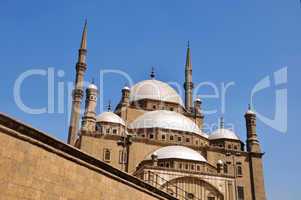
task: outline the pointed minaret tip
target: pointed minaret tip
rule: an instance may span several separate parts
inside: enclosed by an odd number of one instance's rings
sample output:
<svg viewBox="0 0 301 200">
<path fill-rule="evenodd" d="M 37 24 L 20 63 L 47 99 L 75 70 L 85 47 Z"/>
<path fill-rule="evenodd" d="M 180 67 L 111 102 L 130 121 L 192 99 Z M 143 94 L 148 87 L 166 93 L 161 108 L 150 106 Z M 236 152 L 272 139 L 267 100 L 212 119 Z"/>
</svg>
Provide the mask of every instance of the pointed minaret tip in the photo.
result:
<svg viewBox="0 0 301 200">
<path fill-rule="evenodd" d="M 187 44 L 187 48 L 186 63 L 186 67 L 191 67 L 191 62 L 190 47 L 190 43 L 188 39 Z"/>
<path fill-rule="evenodd" d="M 86 18 L 85 22 L 82 34 L 82 37 L 80 49 L 87 49 L 87 20 Z"/>
</svg>

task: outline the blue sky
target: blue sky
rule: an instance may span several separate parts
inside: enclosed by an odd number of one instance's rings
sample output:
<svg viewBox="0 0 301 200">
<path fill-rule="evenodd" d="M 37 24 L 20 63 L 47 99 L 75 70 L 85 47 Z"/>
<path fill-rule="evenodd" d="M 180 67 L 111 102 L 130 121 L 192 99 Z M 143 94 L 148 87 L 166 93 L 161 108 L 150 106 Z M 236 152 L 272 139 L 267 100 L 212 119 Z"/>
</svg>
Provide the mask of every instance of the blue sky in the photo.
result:
<svg viewBox="0 0 301 200">
<path fill-rule="evenodd" d="M 226 123 L 234 123 L 236 132 L 245 140 L 245 127 L 243 115 L 250 100 L 250 93 L 255 84 L 263 78 L 286 66 L 288 67 L 288 84 L 279 87 L 288 89 L 288 131 L 284 134 L 272 128 L 259 120 L 258 131 L 263 149 L 266 153 L 264 160 L 266 187 L 269 199 L 276 200 L 287 199 L 297 199 L 301 195 L 299 187 L 301 161 L 299 146 L 301 139 L 299 131 L 300 119 L 300 106 L 301 44 L 300 40 L 301 30 L 301 6 L 299 0 L 255 0 L 251 1 L 237 0 L 224 0 L 216 1 L 208 0 L 182 1 L 176 0 L 124 1 L 31 1 L 0 0 L 0 11 L 1 30 L 0 34 L 1 76 L 0 83 L 1 111 L 42 130 L 60 139 L 65 141 L 67 136 L 68 114 L 58 113 L 57 96 L 59 82 L 66 84 L 74 79 L 75 65 L 84 19 L 88 17 L 88 69 L 85 80 L 89 80 L 94 76 L 99 83 L 99 70 L 116 69 L 127 72 L 135 82 L 148 78 L 151 66 L 155 66 L 158 80 L 183 83 L 186 41 L 190 40 L 192 55 L 194 83 L 209 81 L 217 85 L 232 82 L 236 83 L 227 92 L 225 117 Z M 25 70 L 36 69 L 46 70 L 51 67 L 65 72 L 63 77 L 55 76 L 55 113 L 33 115 L 23 112 L 16 104 L 12 91 L 16 80 Z M 47 105 L 47 79 L 41 76 L 35 76 L 23 82 L 21 96 L 25 104 L 35 108 Z M 110 98 L 114 105 L 119 101 L 121 89 L 127 81 L 123 77 L 112 74 L 106 76 L 100 92 L 106 105 Z M 257 94 L 254 103 L 256 110 L 272 118 L 275 112 L 275 93 L 279 88 L 275 85 Z M 218 108 L 218 113 L 206 117 L 206 124 L 216 123 L 221 114 L 221 99 L 204 99 L 203 106 L 206 109 Z M 201 88 L 199 94 L 212 94 L 211 88 Z M 101 112 L 100 105 L 97 112 Z"/>
</svg>

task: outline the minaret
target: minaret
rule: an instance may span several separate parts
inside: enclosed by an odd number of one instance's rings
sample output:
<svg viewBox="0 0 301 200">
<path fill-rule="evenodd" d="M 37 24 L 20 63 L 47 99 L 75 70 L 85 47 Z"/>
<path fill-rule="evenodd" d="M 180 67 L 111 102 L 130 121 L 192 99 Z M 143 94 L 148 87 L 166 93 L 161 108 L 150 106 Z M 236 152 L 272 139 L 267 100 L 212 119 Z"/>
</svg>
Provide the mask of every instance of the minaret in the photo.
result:
<svg viewBox="0 0 301 200">
<path fill-rule="evenodd" d="M 256 113 L 252 110 L 250 104 L 248 110 L 245 114 L 247 133 L 247 151 L 249 155 L 250 180 L 252 193 L 252 200 L 266 200 L 265 188 L 264 184 L 263 165 L 262 158 L 264 154 L 261 151 L 260 143 L 259 142 L 256 131 Z"/>
<path fill-rule="evenodd" d="M 198 96 L 194 101 L 194 116 L 195 122 L 200 129 L 204 128 L 203 127 L 204 116 L 202 112 L 202 102 L 200 96 Z"/>
<path fill-rule="evenodd" d="M 121 109 L 120 107 L 120 117 L 126 122 L 127 122 L 128 108 L 130 104 L 130 88 L 128 86 L 124 86 L 122 90 Z"/>
<path fill-rule="evenodd" d="M 185 105 L 186 109 L 190 112 L 192 107 L 192 92 L 193 88 L 192 75 L 192 65 L 191 60 L 190 47 L 189 42 L 188 40 L 187 49 L 186 59 L 185 70 L 185 81 L 184 85 L 185 93 Z"/>
<path fill-rule="evenodd" d="M 97 86 L 92 82 L 88 87 L 86 90 L 85 112 L 82 120 L 82 131 L 86 132 L 91 133 L 95 132 L 96 128 L 96 110 L 98 91 Z"/>
<path fill-rule="evenodd" d="M 128 106 L 129 106 L 129 100 L 130 92 L 130 88 L 128 86 L 124 86 L 122 90 L 122 99 L 121 101 L 123 105 Z"/>
<path fill-rule="evenodd" d="M 80 114 L 80 110 L 81 102 L 83 98 L 83 88 L 84 74 L 87 68 L 86 60 L 87 48 L 87 22 L 86 20 L 83 31 L 81 43 L 78 55 L 78 61 L 76 65 L 76 73 L 75 86 L 72 95 L 73 100 L 72 102 L 72 106 L 70 123 L 68 135 L 68 144 L 74 145 L 77 138 L 77 136 L 79 128 Z"/>
<path fill-rule="evenodd" d="M 202 109 L 201 105 L 202 107 L 202 102 L 200 97 L 199 96 L 195 99 L 194 104 L 195 114 L 197 115 L 201 115 Z"/>
<path fill-rule="evenodd" d="M 256 115 L 254 111 L 252 111 L 250 104 L 248 110 L 245 114 L 246 123 L 247 135 L 247 150 L 248 152 L 252 152 L 261 153 L 260 143 L 259 142 L 256 131 Z"/>
</svg>

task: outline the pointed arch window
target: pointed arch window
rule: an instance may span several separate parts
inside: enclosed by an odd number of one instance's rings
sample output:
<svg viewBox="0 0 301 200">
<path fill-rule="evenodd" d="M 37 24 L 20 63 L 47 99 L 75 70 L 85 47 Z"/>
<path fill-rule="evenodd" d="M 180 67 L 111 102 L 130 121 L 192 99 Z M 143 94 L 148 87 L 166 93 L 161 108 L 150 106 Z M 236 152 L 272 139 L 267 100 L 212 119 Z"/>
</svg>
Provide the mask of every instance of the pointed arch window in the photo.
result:
<svg viewBox="0 0 301 200">
<path fill-rule="evenodd" d="M 111 150 L 109 149 L 104 149 L 103 156 L 103 160 L 107 162 L 110 162 L 111 160 Z"/>
<path fill-rule="evenodd" d="M 242 166 L 238 165 L 237 168 L 237 174 L 238 176 L 242 176 L 243 174 Z"/>
</svg>

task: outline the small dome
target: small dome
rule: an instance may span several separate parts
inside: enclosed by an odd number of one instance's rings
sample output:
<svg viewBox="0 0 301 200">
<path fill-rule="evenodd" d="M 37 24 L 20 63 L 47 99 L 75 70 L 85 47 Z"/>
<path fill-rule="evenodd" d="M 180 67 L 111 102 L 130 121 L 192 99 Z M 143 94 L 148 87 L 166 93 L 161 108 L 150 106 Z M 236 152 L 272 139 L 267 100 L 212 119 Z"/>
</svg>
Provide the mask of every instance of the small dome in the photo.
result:
<svg viewBox="0 0 301 200">
<path fill-rule="evenodd" d="M 223 165 L 225 163 L 221 160 L 218 160 L 217 163 L 219 165 Z"/>
<path fill-rule="evenodd" d="M 195 99 L 195 102 L 201 102 L 201 99 L 199 97 Z"/>
<path fill-rule="evenodd" d="M 160 128 L 172 130 L 176 130 L 186 132 L 194 133 L 202 136 L 207 138 L 208 136 L 203 133 L 193 121 L 186 117 L 185 116 L 173 111 L 159 110 L 155 111 L 153 111 L 147 112 L 132 122 L 129 126 L 130 129 L 152 128 Z"/>
<path fill-rule="evenodd" d="M 256 114 L 252 109 L 252 107 L 250 103 L 248 106 L 248 109 L 246 113 L 244 114 L 247 115 L 256 115 Z"/>
<path fill-rule="evenodd" d="M 136 84 L 131 88 L 130 101 L 137 101 L 143 99 L 151 99 L 166 102 L 176 103 L 184 107 L 184 105 L 180 96 L 179 95 L 172 87 L 165 83 L 157 80 L 151 79 L 153 80 L 145 80 L 140 82 Z"/>
<path fill-rule="evenodd" d="M 93 89 L 97 90 L 98 89 L 96 85 L 92 83 L 88 85 L 88 89 Z"/>
<path fill-rule="evenodd" d="M 211 134 L 209 136 L 209 140 L 224 139 L 240 140 L 240 139 L 233 131 L 223 128 L 221 128 L 216 130 Z"/>
<path fill-rule="evenodd" d="M 125 86 L 124 85 L 123 90 L 129 90 L 131 89 L 127 86 Z"/>
<path fill-rule="evenodd" d="M 246 115 L 256 115 L 256 114 L 253 110 L 249 109 L 246 113 Z"/>
<path fill-rule="evenodd" d="M 151 160 L 152 155 L 155 154 L 156 154 L 158 159 L 179 159 L 195 161 L 206 162 L 208 161 L 198 152 L 194 150 L 187 147 L 181 146 L 165 146 L 167 147 L 160 148 L 155 151 L 147 156 L 145 159 L 146 160 Z"/>
<path fill-rule="evenodd" d="M 120 124 L 124 126 L 125 126 L 125 124 L 124 120 L 119 117 L 119 116 L 112 112 L 104 112 L 102 113 L 96 117 L 96 122 L 106 122 Z"/>
</svg>

